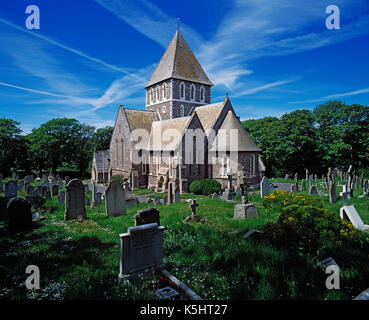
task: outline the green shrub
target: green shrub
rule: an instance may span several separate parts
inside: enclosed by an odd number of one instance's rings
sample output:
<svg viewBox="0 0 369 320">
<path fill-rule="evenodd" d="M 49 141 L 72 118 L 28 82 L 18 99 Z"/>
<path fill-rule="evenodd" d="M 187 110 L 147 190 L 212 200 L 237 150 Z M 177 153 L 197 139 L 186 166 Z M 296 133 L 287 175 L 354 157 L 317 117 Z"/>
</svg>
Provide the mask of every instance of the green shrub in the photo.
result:
<svg viewBox="0 0 369 320">
<path fill-rule="evenodd" d="M 214 180 L 206 178 L 204 179 L 200 179 L 192 182 L 190 186 L 190 191 L 195 194 L 198 194 L 209 195 L 215 192 L 217 192 L 217 193 L 221 191 L 221 184 L 215 180 Z"/>
</svg>

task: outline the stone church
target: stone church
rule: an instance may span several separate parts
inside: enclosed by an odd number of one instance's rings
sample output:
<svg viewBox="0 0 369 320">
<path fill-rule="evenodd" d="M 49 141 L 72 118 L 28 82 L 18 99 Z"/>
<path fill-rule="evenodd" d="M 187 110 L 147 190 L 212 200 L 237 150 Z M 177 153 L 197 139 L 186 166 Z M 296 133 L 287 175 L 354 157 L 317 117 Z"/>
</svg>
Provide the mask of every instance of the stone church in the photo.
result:
<svg viewBox="0 0 369 320">
<path fill-rule="evenodd" d="M 192 181 L 202 178 L 209 178 L 217 180 L 225 187 L 230 173 L 236 185 L 238 174 L 245 166 L 251 186 L 260 183 L 262 172 L 266 170 L 259 156 L 260 150 L 243 128 L 228 96 L 223 101 L 211 103 L 211 90 L 213 85 L 179 31 L 177 31 L 145 87 L 146 93 L 146 103 L 145 110 L 139 110 L 119 107 L 110 146 L 109 178 L 113 175 L 122 175 L 129 179 L 131 188 L 150 188 L 159 191 L 166 191 L 169 183 L 173 183 L 175 188 L 179 188 L 181 192 L 188 192 Z"/>
</svg>

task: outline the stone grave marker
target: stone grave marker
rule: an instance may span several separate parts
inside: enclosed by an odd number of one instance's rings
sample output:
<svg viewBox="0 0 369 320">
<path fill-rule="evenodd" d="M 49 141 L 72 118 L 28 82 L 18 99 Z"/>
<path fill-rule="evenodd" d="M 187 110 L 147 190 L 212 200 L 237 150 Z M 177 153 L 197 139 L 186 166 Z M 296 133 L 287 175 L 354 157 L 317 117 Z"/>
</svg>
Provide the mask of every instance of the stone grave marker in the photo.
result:
<svg viewBox="0 0 369 320">
<path fill-rule="evenodd" d="M 154 208 L 146 208 L 148 209 L 141 210 L 136 214 L 134 218 L 135 220 L 135 226 L 144 225 L 144 224 L 157 223 L 160 227 L 160 213 L 158 209 Z"/>
<path fill-rule="evenodd" d="M 312 195 L 317 195 L 317 190 L 315 186 L 313 185 L 311 185 L 309 190 L 309 194 Z"/>
<path fill-rule="evenodd" d="M 163 232 L 165 228 L 155 223 L 150 223 L 128 228 L 127 233 L 119 234 L 121 245 L 119 280 L 125 279 L 131 277 L 148 270 L 156 270 L 163 267 Z"/>
<path fill-rule="evenodd" d="M 16 181 L 14 180 L 9 180 L 5 185 L 5 196 L 6 198 L 10 198 L 17 197 L 18 190 L 18 186 Z"/>
<path fill-rule="evenodd" d="M 46 192 L 48 191 L 48 187 L 44 186 L 42 186 L 41 189 L 41 193 L 43 197 L 46 197 Z"/>
<path fill-rule="evenodd" d="M 85 192 L 86 195 L 88 195 L 90 191 L 89 189 L 89 185 L 88 184 L 84 184 Z"/>
<path fill-rule="evenodd" d="M 180 202 L 180 189 L 177 187 L 174 193 L 174 202 L 176 203 Z"/>
<path fill-rule="evenodd" d="M 260 184 L 260 193 L 262 200 L 265 196 L 269 195 L 274 192 L 274 187 L 265 176 L 264 176 Z"/>
<path fill-rule="evenodd" d="M 354 227 L 362 231 L 366 231 L 369 230 L 369 225 L 364 224 L 364 223 L 353 205 L 349 205 L 351 206 L 345 206 L 340 208 L 340 215 L 341 219 L 346 219 L 350 220 L 350 221 Z"/>
<path fill-rule="evenodd" d="M 62 191 L 57 195 L 58 202 L 60 205 L 64 205 L 65 203 L 65 193 L 66 192 Z"/>
<path fill-rule="evenodd" d="M 41 193 L 39 189 L 37 188 L 36 190 L 35 188 L 32 194 L 33 197 L 40 197 L 41 195 Z"/>
<path fill-rule="evenodd" d="M 305 179 L 302 179 L 301 185 L 301 189 L 302 191 L 306 191 L 306 183 Z"/>
<path fill-rule="evenodd" d="M 173 185 L 174 184 L 170 183 L 168 185 L 167 200 L 168 198 L 167 204 L 170 205 L 168 204 L 173 204 Z"/>
<path fill-rule="evenodd" d="M 331 204 L 335 203 L 337 202 L 337 198 L 335 184 L 331 182 L 329 186 L 329 199 Z"/>
<path fill-rule="evenodd" d="M 72 179 L 66 187 L 65 204 L 65 220 L 71 220 L 78 219 L 78 220 L 86 218 L 85 199 L 85 189 L 82 182 L 77 179 Z"/>
<path fill-rule="evenodd" d="M 105 191 L 105 200 L 106 212 L 107 216 L 117 216 L 126 215 L 126 214 L 125 192 L 121 185 L 119 181 L 111 180 L 113 181 L 110 181 L 108 186 L 106 190 Z"/>
<path fill-rule="evenodd" d="M 163 198 L 163 204 L 166 205 L 168 201 L 168 197 L 166 194 Z"/>
<path fill-rule="evenodd" d="M 90 200 L 85 194 L 85 206 L 89 206 L 90 204 Z"/>
<path fill-rule="evenodd" d="M 8 203 L 7 207 L 8 217 L 8 228 L 10 233 L 14 233 L 26 231 L 32 229 L 32 219 L 31 206 L 25 199 L 16 197 L 11 199 Z"/>
<path fill-rule="evenodd" d="M 100 207 L 102 203 L 102 194 L 101 192 L 97 192 L 95 198 L 96 205 L 100 210 Z"/>
</svg>

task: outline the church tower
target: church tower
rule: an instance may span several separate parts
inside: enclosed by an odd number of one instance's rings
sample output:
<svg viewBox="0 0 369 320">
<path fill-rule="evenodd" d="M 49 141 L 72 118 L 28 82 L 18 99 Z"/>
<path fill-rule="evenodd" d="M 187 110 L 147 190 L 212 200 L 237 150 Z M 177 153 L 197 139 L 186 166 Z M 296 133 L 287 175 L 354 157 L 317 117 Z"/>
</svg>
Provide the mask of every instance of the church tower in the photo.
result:
<svg viewBox="0 0 369 320">
<path fill-rule="evenodd" d="M 145 87 L 146 91 L 146 110 L 151 111 L 157 111 L 158 115 L 161 120 L 171 119 L 190 115 L 195 108 L 199 106 L 206 105 L 211 103 L 211 88 L 213 84 L 208 78 L 204 71 L 191 50 L 178 30 L 174 36 Z"/>
</svg>

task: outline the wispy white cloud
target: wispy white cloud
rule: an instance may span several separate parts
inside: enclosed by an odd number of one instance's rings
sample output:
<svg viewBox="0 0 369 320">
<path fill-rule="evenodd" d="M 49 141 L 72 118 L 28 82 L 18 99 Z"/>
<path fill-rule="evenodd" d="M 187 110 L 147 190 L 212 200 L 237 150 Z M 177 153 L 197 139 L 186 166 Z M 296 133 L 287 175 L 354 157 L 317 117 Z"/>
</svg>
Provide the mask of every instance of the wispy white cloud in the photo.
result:
<svg viewBox="0 0 369 320">
<path fill-rule="evenodd" d="M 69 46 L 62 43 L 61 41 L 53 39 L 38 32 L 32 32 L 9 21 L 0 17 L 0 22 L 17 30 L 26 33 L 26 34 L 43 40 L 53 45 L 68 51 L 81 57 L 105 67 L 111 70 L 120 72 L 126 74 L 130 73 L 132 70 L 115 66 L 106 62 L 102 60 L 89 55 L 85 53 L 80 50 L 75 49 Z"/>
<path fill-rule="evenodd" d="M 262 91 L 275 87 L 281 86 L 288 83 L 290 83 L 294 80 L 289 79 L 291 80 L 284 80 L 278 81 L 260 86 L 252 88 L 246 90 L 236 94 L 235 97 L 239 97 L 241 96 L 253 94 L 258 92 Z"/>
<path fill-rule="evenodd" d="M 365 88 L 363 89 L 357 90 L 344 93 L 334 94 L 325 96 L 320 98 L 308 100 L 304 100 L 298 101 L 289 102 L 290 104 L 309 103 L 319 102 L 324 101 L 336 99 L 344 97 L 357 95 L 362 94 L 369 93 L 369 88 Z"/>
</svg>

